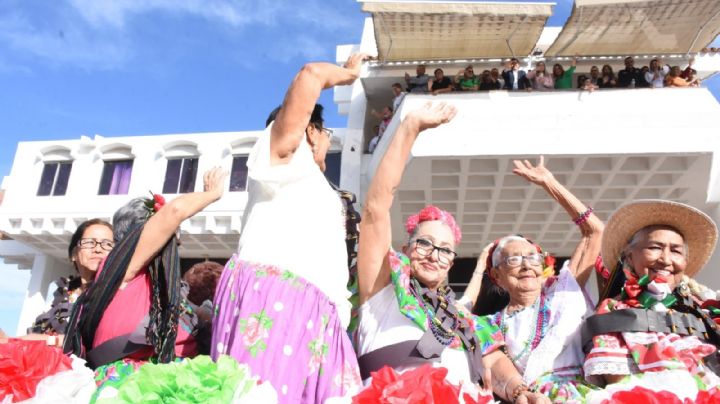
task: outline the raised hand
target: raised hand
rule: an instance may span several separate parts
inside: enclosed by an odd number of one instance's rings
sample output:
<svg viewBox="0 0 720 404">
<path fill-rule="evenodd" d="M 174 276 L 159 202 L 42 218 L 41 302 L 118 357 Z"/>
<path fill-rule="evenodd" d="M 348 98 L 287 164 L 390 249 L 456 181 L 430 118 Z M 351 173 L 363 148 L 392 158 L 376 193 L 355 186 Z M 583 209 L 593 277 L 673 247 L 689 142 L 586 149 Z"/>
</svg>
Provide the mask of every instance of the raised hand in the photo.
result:
<svg viewBox="0 0 720 404">
<path fill-rule="evenodd" d="M 433 104 L 432 102 L 428 102 L 422 107 L 412 111 L 407 115 L 406 119 L 413 119 L 417 124 L 420 131 L 436 127 L 449 122 L 454 118 L 457 112 L 455 107 L 444 102 Z"/>
<path fill-rule="evenodd" d="M 364 61 L 370 60 L 371 58 L 368 54 L 364 53 L 352 53 L 349 57 L 343 66 L 345 69 L 349 70 L 353 77 L 353 81 L 359 77 L 362 64 L 363 60 Z"/>
<path fill-rule="evenodd" d="M 203 180 L 203 188 L 204 192 L 213 192 L 218 199 L 223 195 L 224 191 L 224 181 L 228 174 L 228 172 L 220 167 L 214 167 L 204 173 Z"/>
<path fill-rule="evenodd" d="M 514 159 L 513 163 L 515 167 L 512 171 L 515 174 L 537 185 L 543 185 L 554 178 L 552 174 L 544 165 L 544 157 L 540 156 L 539 162 L 537 166 L 533 166 L 528 160 L 519 161 Z"/>
</svg>

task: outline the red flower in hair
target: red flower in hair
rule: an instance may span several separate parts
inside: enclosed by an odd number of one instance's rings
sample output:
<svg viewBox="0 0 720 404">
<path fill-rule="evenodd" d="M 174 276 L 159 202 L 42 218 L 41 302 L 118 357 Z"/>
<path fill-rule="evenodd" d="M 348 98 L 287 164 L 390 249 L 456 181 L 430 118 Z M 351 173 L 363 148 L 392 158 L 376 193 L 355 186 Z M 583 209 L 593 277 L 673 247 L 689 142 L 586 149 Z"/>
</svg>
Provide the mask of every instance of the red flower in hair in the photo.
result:
<svg viewBox="0 0 720 404">
<path fill-rule="evenodd" d="M 164 205 L 166 203 L 165 199 L 162 195 L 158 194 L 153 194 L 153 198 L 154 202 L 153 207 L 154 212 L 158 212 Z"/>
<path fill-rule="evenodd" d="M 610 273 L 607 267 L 605 266 L 601 256 L 599 254 L 595 262 L 594 267 L 596 271 L 604 280 L 608 280 L 610 276 Z"/>
</svg>

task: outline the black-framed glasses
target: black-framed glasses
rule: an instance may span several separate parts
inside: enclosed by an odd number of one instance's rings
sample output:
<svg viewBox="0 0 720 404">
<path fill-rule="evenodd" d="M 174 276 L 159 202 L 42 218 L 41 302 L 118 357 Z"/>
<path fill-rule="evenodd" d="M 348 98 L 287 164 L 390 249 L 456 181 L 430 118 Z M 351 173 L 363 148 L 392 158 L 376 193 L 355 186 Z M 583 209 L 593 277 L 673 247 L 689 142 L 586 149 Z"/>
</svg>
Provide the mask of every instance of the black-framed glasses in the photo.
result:
<svg viewBox="0 0 720 404">
<path fill-rule="evenodd" d="M 438 252 L 438 261 L 445 265 L 451 264 L 457 255 L 458 254 L 448 248 L 436 246 L 428 240 L 420 238 L 415 240 L 415 251 L 420 255 L 424 257 L 430 256 L 436 249 Z"/>
<path fill-rule="evenodd" d="M 107 251 L 111 251 L 114 247 L 114 242 L 110 240 L 104 239 L 99 241 L 91 238 L 83 238 L 78 241 L 78 247 L 82 249 L 94 249 L 99 244 L 103 250 Z"/>
<path fill-rule="evenodd" d="M 321 128 L 321 132 L 323 132 L 328 138 L 332 138 L 333 134 L 334 134 L 334 130 L 333 129 L 325 128 Z"/>
<path fill-rule="evenodd" d="M 544 258 L 544 254 L 539 253 L 535 253 L 525 256 L 519 255 L 509 256 L 504 258 L 503 261 L 508 267 L 517 267 L 521 265 L 524 259 L 529 264 L 535 266 L 543 264 Z"/>
</svg>

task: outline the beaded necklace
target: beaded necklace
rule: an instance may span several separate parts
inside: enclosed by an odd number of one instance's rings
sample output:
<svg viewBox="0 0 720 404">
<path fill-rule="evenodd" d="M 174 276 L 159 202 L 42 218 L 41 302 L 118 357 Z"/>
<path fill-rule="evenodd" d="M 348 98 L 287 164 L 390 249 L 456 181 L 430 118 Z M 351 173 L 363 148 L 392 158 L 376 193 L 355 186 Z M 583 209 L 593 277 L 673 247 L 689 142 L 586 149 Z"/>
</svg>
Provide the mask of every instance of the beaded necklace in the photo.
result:
<svg viewBox="0 0 720 404">
<path fill-rule="evenodd" d="M 453 341 L 460 323 L 458 317 L 446 310 L 448 306 L 447 289 L 440 287 L 437 292 L 437 296 L 439 303 L 439 310 L 443 310 L 451 317 L 453 321 L 451 329 L 446 328 L 443 323 L 428 306 L 427 302 L 424 296 L 420 296 L 419 292 L 422 288 L 417 280 L 413 277 L 411 280 L 411 291 L 413 295 L 417 300 L 418 304 L 426 314 L 431 331 L 439 343 L 445 346 L 449 346 Z"/>
<path fill-rule="evenodd" d="M 543 292 L 531 307 L 537 312 L 532 333 L 526 342 L 522 351 L 516 355 L 512 356 L 508 355 L 513 363 L 517 363 L 526 356 L 539 345 L 546 333 L 549 320 L 549 308 L 547 304 L 547 300 L 544 292 Z M 508 331 L 508 326 L 505 321 L 506 317 L 513 317 L 506 314 L 506 309 L 504 309 L 494 315 L 494 320 L 499 326 L 504 337 Z M 506 353 L 510 354 L 507 350 Z"/>
</svg>

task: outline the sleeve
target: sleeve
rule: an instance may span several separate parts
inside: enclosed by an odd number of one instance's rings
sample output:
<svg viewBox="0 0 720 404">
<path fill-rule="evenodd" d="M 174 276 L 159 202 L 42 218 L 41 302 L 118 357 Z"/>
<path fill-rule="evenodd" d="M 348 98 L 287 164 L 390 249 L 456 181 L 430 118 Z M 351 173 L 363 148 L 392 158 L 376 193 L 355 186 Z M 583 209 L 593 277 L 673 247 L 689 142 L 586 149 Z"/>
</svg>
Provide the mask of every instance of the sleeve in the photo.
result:
<svg viewBox="0 0 720 404">
<path fill-rule="evenodd" d="M 648 71 L 649 72 L 646 72 L 644 76 L 645 76 L 645 81 L 649 82 L 647 83 L 651 83 L 653 82 L 653 78 L 654 74 L 652 72 Z"/>
<path fill-rule="evenodd" d="M 490 315 L 480 316 L 472 315 L 472 320 L 475 334 L 480 344 L 480 347 L 484 356 L 495 351 L 503 347 L 505 344 L 504 338 L 498 326 Z"/>
<path fill-rule="evenodd" d="M 262 191 L 273 196 L 279 189 L 288 184 L 318 173 L 322 175 L 318 166 L 314 161 L 309 145 L 305 141 L 301 141 L 291 160 L 287 164 L 271 165 L 270 146 L 271 130 L 274 124 L 270 124 L 260 136 L 256 142 L 248 158 L 247 165 L 249 179 L 257 183 Z"/>
</svg>

